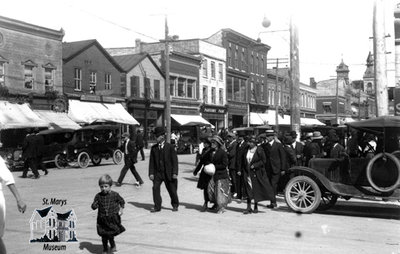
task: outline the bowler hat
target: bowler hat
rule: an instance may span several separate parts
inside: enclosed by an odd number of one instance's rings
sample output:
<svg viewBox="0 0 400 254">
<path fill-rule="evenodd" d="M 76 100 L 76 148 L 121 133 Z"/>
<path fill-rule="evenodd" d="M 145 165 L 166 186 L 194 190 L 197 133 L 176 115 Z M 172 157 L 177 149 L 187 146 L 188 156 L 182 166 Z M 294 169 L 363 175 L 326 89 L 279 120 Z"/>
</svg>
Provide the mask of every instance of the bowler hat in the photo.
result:
<svg viewBox="0 0 400 254">
<path fill-rule="evenodd" d="M 215 141 L 216 142 L 221 146 L 224 144 L 222 139 L 220 138 L 222 137 L 217 136 L 213 136 L 211 139 L 211 141 Z"/>
<path fill-rule="evenodd" d="M 294 142 L 294 140 L 292 136 L 285 136 L 284 139 L 284 143 L 290 145 Z"/>
<path fill-rule="evenodd" d="M 259 143 L 258 142 L 255 136 L 250 136 L 248 140 L 248 142 L 250 142 L 255 144 Z"/>
<path fill-rule="evenodd" d="M 128 137 L 129 138 L 130 137 L 129 133 L 126 132 L 122 134 L 122 137 Z"/>
<path fill-rule="evenodd" d="M 317 131 L 315 131 L 314 130 L 313 135 L 311 138 L 312 140 L 317 139 L 323 139 L 323 135 L 322 137 L 321 132 Z"/>
<path fill-rule="evenodd" d="M 297 132 L 296 131 L 292 131 L 289 133 L 291 134 L 289 135 L 295 139 L 297 136 Z"/>
<path fill-rule="evenodd" d="M 155 136 L 158 137 L 165 134 L 165 128 L 163 127 L 156 127 L 154 131 Z"/>
<path fill-rule="evenodd" d="M 273 130 L 266 130 L 265 132 L 266 136 L 274 136 L 275 135 L 275 131 Z"/>
</svg>

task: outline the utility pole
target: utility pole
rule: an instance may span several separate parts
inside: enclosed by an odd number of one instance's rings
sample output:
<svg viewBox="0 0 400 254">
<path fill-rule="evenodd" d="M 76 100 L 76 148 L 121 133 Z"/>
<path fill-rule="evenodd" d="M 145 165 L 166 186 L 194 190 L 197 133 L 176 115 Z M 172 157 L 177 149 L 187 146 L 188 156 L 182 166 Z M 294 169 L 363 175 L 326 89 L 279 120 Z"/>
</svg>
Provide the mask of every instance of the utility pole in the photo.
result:
<svg viewBox="0 0 400 254">
<path fill-rule="evenodd" d="M 290 19 L 290 73 L 291 85 L 290 89 L 291 107 L 291 127 L 292 131 L 296 131 L 298 140 L 301 136 L 300 129 L 300 88 L 299 81 L 300 77 L 299 64 L 299 52 L 298 48 L 299 42 L 297 25 L 293 21 L 293 13 Z"/>
<path fill-rule="evenodd" d="M 374 60 L 374 69 L 376 90 L 376 108 L 377 116 L 383 116 L 388 115 L 388 84 L 387 75 L 386 58 L 385 35 L 385 17 L 384 4 L 383 0 L 375 0 L 374 4 L 373 17 L 373 38 Z"/>
<path fill-rule="evenodd" d="M 169 35 L 168 37 L 169 30 L 168 32 L 167 16 L 165 16 L 165 77 L 166 75 L 165 82 L 165 92 L 166 102 L 165 113 L 164 118 L 165 116 L 166 134 L 166 141 L 170 143 L 171 137 L 171 107 L 170 88 L 170 79 L 169 74 L 170 68 L 169 63 L 170 65 L 169 56 Z"/>
</svg>

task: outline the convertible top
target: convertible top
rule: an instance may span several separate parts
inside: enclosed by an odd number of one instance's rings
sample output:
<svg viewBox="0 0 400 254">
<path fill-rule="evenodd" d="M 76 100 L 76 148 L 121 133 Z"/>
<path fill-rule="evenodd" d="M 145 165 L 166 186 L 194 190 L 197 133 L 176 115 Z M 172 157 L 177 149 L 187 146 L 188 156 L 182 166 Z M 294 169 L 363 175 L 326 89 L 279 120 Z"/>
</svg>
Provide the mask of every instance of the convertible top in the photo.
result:
<svg viewBox="0 0 400 254">
<path fill-rule="evenodd" d="M 378 117 L 365 120 L 346 123 L 346 125 L 357 129 L 371 129 L 376 130 L 388 127 L 391 128 L 400 128 L 400 116 L 380 116 L 382 117 Z"/>
</svg>

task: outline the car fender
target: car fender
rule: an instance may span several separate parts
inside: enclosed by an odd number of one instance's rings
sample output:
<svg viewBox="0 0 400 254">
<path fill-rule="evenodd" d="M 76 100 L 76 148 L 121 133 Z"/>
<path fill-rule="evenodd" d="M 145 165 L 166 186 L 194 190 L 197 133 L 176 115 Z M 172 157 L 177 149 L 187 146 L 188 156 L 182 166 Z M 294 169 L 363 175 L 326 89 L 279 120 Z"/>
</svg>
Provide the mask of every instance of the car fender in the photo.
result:
<svg viewBox="0 0 400 254">
<path fill-rule="evenodd" d="M 315 181 L 321 189 L 322 186 L 330 192 L 337 195 L 345 195 L 344 193 L 340 193 L 331 181 L 328 180 L 324 175 L 317 171 L 311 168 L 302 166 L 295 166 L 293 167 L 288 169 L 286 172 L 292 176 L 304 175 L 309 177 Z"/>
</svg>

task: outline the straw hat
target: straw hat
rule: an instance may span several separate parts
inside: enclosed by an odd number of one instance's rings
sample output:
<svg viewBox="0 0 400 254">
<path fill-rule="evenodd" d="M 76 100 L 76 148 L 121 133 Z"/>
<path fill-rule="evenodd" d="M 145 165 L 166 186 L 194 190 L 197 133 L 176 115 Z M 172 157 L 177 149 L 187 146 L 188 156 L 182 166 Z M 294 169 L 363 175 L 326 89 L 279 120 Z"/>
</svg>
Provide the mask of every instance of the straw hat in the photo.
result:
<svg viewBox="0 0 400 254">
<path fill-rule="evenodd" d="M 274 136 L 276 134 L 274 130 L 266 130 L 265 132 L 266 136 Z"/>
<path fill-rule="evenodd" d="M 223 139 L 222 141 L 221 137 L 217 136 L 213 136 L 211 139 L 211 141 L 215 141 L 216 142 L 221 146 L 225 145 L 224 144 Z"/>
<path fill-rule="evenodd" d="M 315 131 L 314 133 L 313 131 L 313 136 L 310 138 L 313 140 L 319 139 L 323 139 L 323 135 L 322 137 L 321 132 L 317 131 Z"/>
</svg>

